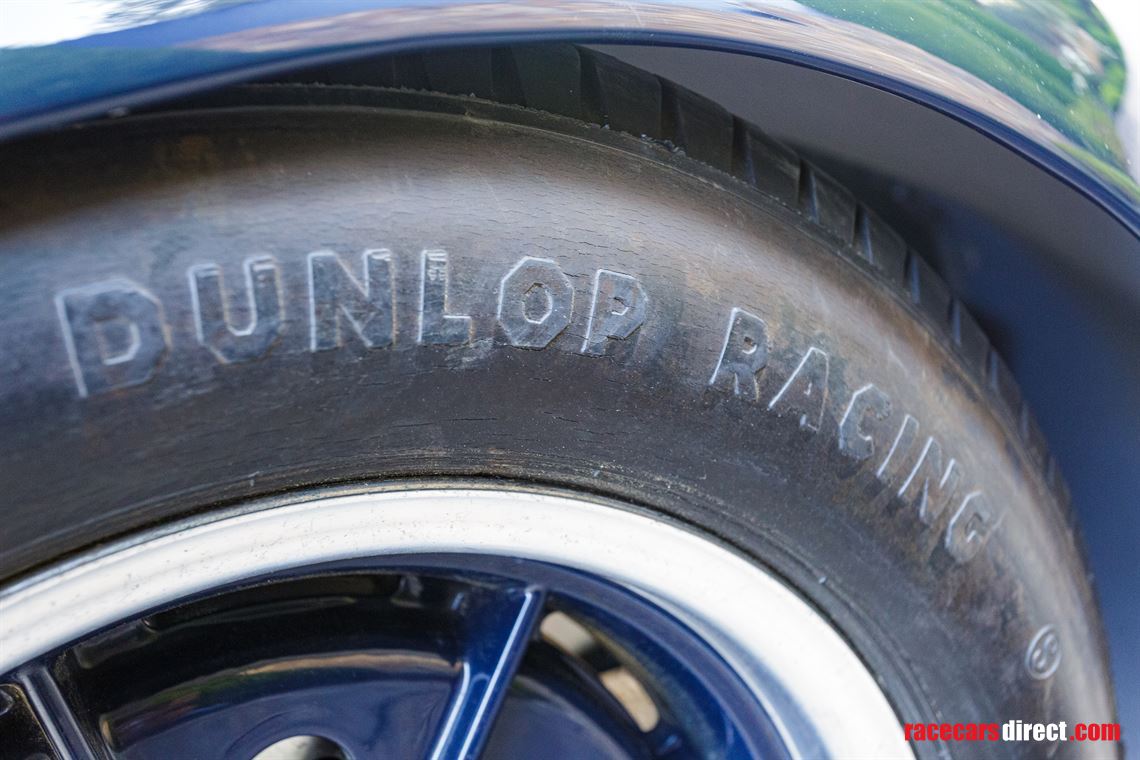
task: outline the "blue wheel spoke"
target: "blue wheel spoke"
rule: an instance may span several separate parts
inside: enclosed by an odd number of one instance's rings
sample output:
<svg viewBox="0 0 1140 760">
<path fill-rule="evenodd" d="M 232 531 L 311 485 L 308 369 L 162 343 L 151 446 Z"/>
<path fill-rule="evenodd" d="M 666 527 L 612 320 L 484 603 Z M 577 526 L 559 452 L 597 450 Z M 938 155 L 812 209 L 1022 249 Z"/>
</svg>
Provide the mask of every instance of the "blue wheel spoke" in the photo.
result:
<svg viewBox="0 0 1140 760">
<path fill-rule="evenodd" d="M 502 592 L 488 593 L 473 604 L 468 616 L 460 682 L 448 707 L 442 730 L 431 753 L 432 760 L 464 760 L 477 757 L 490 735 L 496 717 L 542 613 L 545 592 L 534 588 L 512 588 Z"/>
<path fill-rule="evenodd" d="M 73 711 L 47 667 L 38 662 L 27 666 L 18 672 L 17 676 L 33 709 L 56 752 L 61 756 L 78 760 L 96 760 L 96 753 L 81 729 Z"/>
</svg>

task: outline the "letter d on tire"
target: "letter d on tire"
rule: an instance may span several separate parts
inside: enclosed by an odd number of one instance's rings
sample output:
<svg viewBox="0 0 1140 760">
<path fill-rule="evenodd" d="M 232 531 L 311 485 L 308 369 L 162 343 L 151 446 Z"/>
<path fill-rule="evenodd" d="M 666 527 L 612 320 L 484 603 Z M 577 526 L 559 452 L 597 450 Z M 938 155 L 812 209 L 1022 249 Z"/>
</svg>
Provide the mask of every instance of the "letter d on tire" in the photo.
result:
<svg viewBox="0 0 1140 760">
<path fill-rule="evenodd" d="M 55 299 L 68 355 L 80 396 L 85 397 L 113 389 L 141 384 L 149 380 L 168 349 L 160 305 L 156 298 L 144 289 L 126 279 L 114 279 L 58 293 Z"/>
</svg>

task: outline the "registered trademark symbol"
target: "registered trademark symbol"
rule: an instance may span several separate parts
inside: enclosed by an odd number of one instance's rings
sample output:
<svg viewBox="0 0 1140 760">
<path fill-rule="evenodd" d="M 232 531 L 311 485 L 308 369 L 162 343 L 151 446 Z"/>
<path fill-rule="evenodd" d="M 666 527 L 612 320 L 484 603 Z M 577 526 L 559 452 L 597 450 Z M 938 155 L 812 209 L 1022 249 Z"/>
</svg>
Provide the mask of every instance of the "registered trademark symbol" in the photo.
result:
<svg viewBox="0 0 1140 760">
<path fill-rule="evenodd" d="M 1048 678 L 1056 671 L 1059 666 L 1062 655 L 1059 637 L 1053 625 L 1046 625 L 1037 632 L 1030 643 L 1025 656 L 1025 664 L 1027 671 L 1031 677 L 1041 680 Z"/>
</svg>

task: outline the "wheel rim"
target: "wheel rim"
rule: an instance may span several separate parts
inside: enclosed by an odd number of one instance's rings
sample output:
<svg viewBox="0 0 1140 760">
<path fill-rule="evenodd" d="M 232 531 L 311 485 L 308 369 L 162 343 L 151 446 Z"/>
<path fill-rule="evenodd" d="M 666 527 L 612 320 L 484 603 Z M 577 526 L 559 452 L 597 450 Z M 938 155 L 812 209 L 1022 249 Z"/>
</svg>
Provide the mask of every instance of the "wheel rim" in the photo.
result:
<svg viewBox="0 0 1140 760">
<path fill-rule="evenodd" d="M 620 505 L 551 493 L 443 488 L 313 495 L 289 504 L 257 505 L 242 511 L 142 535 L 29 578 L 0 594 L 0 672 L 21 686 L 50 736 L 79 754 L 97 731 L 123 756 L 130 756 L 120 725 L 146 725 L 152 738 L 188 722 L 170 719 L 171 687 L 147 712 L 136 698 L 132 712 L 78 708 L 62 696 L 62 653 L 72 662 L 97 660 L 108 645 L 121 664 L 142 651 L 165 653 L 154 641 L 142 648 L 123 639 L 155 637 L 154 615 L 187 621 L 187 610 L 213 604 L 213 617 L 192 619 L 217 621 L 217 598 L 263 604 L 270 587 L 280 608 L 283 585 L 368 577 L 388 591 L 360 597 L 384 600 L 372 619 L 396 620 L 391 611 L 411 584 L 455 615 L 423 616 L 461 630 L 452 637 L 421 621 L 413 626 L 422 640 L 455 642 L 437 664 L 443 689 L 436 718 L 420 711 L 427 757 L 469 757 L 488 747 L 520 749 L 499 715 L 556 703 L 566 715 L 573 705 L 576 735 L 622 750 L 613 756 L 837 756 L 857 750 L 883 757 L 912 756 L 885 696 L 855 654 L 824 618 L 770 573 L 702 533 Z M 229 693 L 205 706 L 199 699 L 190 713 L 219 715 L 225 704 L 242 740 L 227 738 L 231 756 L 252 757 L 273 743 L 303 735 L 332 740 L 350 757 L 367 757 L 380 745 L 363 743 L 336 726 L 335 712 L 301 725 L 298 705 L 314 703 L 313 681 L 326 676 L 333 691 L 382 673 L 386 694 L 397 695 L 395 670 L 315 665 L 311 648 L 300 673 L 294 660 L 256 650 L 255 661 L 299 678 L 303 686 L 275 691 L 293 695 L 266 719 L 264 689 L 248 700 Z M 559 649 L 539 626 L 551 610 L 584 624 L 641 689 L 659 720 L 646 731 L 610 689 L 608 694 L 562 673 L 582 669 L 577 653 Z M 221 668 L 208 657 L 190 659 L 213 669 L 213 690 L 191 677 L 197 695 L 254 683 L 249 668 Z M 388 646 L 390 633 L 380 627 L 362 647 L 372 654 L 412 651 Z M 221 735 L 198 724 L 204 746 L 217 746 Z M 357 706 L 378 690 L 371 684 L 344 703 Z M 548 751 L 562 728 L 544 723 Z M 417 684 L 433 680 L 424 659 Z M 583 744 L 576 749 L 597 754 L 597 745 Z M 518 725 L 538 726 L 536 713 Z M 262 712 L 237 709 L 258 702 Z"/>
</svg>

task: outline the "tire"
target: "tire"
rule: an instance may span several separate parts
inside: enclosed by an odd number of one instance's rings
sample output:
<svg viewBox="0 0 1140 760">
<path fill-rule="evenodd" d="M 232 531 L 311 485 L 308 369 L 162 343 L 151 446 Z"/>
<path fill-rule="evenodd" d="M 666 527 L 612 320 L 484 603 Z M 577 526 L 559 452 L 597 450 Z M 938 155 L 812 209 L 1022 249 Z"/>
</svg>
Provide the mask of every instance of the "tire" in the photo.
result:
<svg viewBox="0 0 1140 760">
<path fill-rule="evenodd" d="M 536 483 L 603 494 L 697 526 L 777 572 L 831 619 L 877 676 L 903 722 L 1108 721 L 1115 715 L 1098 613 L 1061 480 L 1008 372 L 973 319 L 922 259 L 841 187 L 762 133 L 688 92 L 607 58 L 566 46 L 556 55 L 521 49 L 406 57 L 305 75 L 321 84 L 276 83 L 239 88 L 181 108 L 92 124 L 4 148 L 0 256 L 4 524 L 0 539 L 0 576 L 10 580 L 132 530 L 248 499 L 314 485 L 430 478 Z M 955 754 L 969 744 L 915 743 L 919 755 Z M 986 745 L 1015 757 L 1039 753 L 1032 742 Z M 1057 756 L 1079 756 L 1097 745 L 1061 743 Z"/>
</svg>

